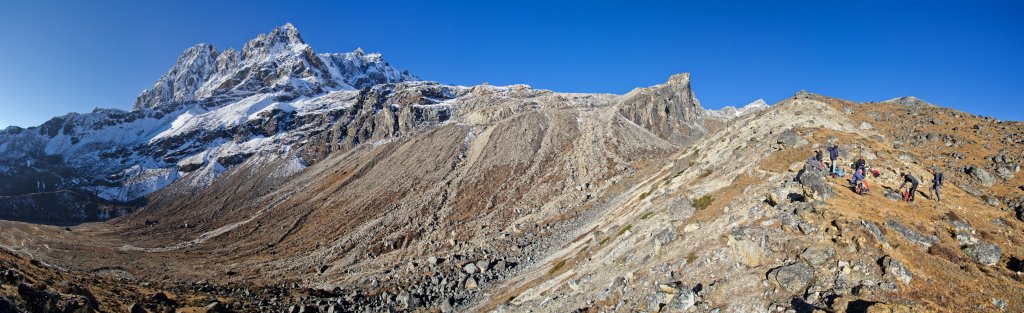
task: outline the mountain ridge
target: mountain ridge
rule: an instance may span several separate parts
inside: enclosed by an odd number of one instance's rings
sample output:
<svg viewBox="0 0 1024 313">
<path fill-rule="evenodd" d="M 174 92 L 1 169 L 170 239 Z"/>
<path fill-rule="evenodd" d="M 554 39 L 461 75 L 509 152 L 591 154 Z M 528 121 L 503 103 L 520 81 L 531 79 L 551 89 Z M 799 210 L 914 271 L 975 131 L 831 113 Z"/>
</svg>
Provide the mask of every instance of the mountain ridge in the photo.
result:
<svg viewBox="0 0 1024 313">
<path fill-rule="evenodd" d="M 1024 158 L 1024 123 L 1005 122 L 930 105 L 916 98 L 860 103 L 802 91 L 771 105 L 758 100 L 741 109 L 715 111 L 702 108 L 685 73 L 623 95 L 554 92 L 523 86 L 455 86 L 420 80 L 392 82 L 385 76 L 366 75 L 372 86 L 331 89 L 323 78 L 342 83 L 343 74 L 320 75 L 338 60 L 314 53 L 288 25 L 256 38 L 248 61 L 233 65 L 225 56 L 226 80 L 206 79 L 220 91 L 181 102 L 169 101 L 131 111 L 103 110 L 57 118 L 37 128 L 0 132 L 0 219 L 0 223 L 1 264 L 45 278 L 1 279 L 0 298 L 24 310 L 42 298 L 78 299 L 82 291 L 65 286 L 69 281 L 104 290 L 96 301 L 111 312 L 131 309 L 263 312 L 271 311 L 614 312 L 955 311 L 1021 311 L 1024 246 L 1024 176 L 1018 174 Z M 861 157 L 871 169 L 869 193 L 854 193 L 847 178 Z M 831 177 L 814 153 L 836 145 L 845 177 Z M 907 203 L 898 195 L 903 172 L 920 180 L 915 203 Z M 946 172 L 941 202 L 925 191 L 932 167 Z M 210 69 L 211 54 L 180 67 Z M 61 221 L 63 227 L 37 224 L 42 217 Z M 179 80 L 167 74 L 166 92 Z M 201 45 L 194 53 L 214 51 Z M 275 68 L 264 76 L 249 74 Z"/>
</svg>

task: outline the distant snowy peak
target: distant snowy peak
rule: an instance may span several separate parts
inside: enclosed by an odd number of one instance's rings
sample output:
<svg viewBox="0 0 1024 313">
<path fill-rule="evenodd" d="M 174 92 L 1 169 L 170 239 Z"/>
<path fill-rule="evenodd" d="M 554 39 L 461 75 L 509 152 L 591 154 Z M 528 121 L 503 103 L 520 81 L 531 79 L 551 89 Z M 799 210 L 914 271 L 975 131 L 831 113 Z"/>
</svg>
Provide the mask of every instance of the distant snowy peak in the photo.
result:
<svg viewBox="0 0 1024 313">
<path fill-rule="evenodd" d="M 744 115 L 766 109 L 770 106 L 762 99 L 759 99 L 746 105 L 738 110 L 738 115 Z"/>
<path fill-rule="evenodd" d="M 135 102 L 134 109 L 151 108 L 168 103 L 179 103 L 222 95 L 243 97 L 258 93 L 286 92 L 296 96 L 309 96 L 333 90 L 359 89 L 383 83 L 392 83 L 419 79 L 407 71 L 400 71 L 393 68 L 377 53 L 365 53 L 360 49 L 347 53 L 316 54 L 303 40 L 297 29 L 292 24 L 286 24 L 266 34 L 262 34 L 246 43 L 241 52 L 231 49 L 219 52 L 211 45 L 201 43 L 184 51 L 174 66 L 149 89 L 142 92 Z"/>
<path fill-rule="evenodd" d="M 742 116 L 757 112 L 768 108 L 769 106 L 763 99 L 759 99 L 738 109 L 733 106 L 727 106 L 718 110 L 706 110 L 705 114 L 709 116 L 721 118 L 733 118 Z"/>
</svg>

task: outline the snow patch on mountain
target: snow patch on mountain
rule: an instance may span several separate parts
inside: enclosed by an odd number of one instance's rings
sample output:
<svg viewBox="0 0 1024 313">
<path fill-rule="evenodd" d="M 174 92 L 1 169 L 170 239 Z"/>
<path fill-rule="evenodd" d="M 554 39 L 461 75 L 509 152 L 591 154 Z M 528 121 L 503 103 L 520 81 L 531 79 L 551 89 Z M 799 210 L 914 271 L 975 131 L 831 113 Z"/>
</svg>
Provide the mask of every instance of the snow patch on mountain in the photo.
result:
<svg viewBox="0 0 1024 313">
<path fill-rule="evenodd" d="M 136 165 L 124 170 L 121 174 L 129 178 L 120 186 L 95 186 L 85 188 L 95 192 L 97 196 L 108 200 L 129 201 L 164 188 L 172 183 L 180 177 L 179 173 L 176 169 L 170 168 L 144 168 L 140 165 Z"/>
<path fill-rule="evenodd" d="M 136 101 L 135 108 L 151 108 L 159 106 L 209 98 L 220 95 L 229 96 L 246 96 L 258 93 L 284 92 L 296 96 L 310 96 L 331 91 L 360 89 L 383 83 L 390 83 L 420 79 L 406 71 L 399 71 L 390 66 L 379 53 L 364 53 L 361 49 L 343 54 L 333 53 L 317 54 L 303 40 L 294 25 L 286 24 L 247 42 L 240 54 L 234 50 L 219 52 L 211 45 L 200 44 L 186 50 L 171 69 L 149 89 L 142 92 Z"/>
<path fill-rule="evenodd" d="M 101 109 L 86 114 L 73 113 L 52 119 L 42 125 L 26 129 L 8 128 L 0 131 L 0 175 L 25 175 L 33 172 L 40 179 L 26 183 L 48 190 L 79 188 L 90 191 L 107 200 L 129 201 L 161 189 L 183 177 L 191 177 L 190 184 L 208 184 L 231 167 L 252 157 L 261 162 L 283 161 L 286 165 L 280 172 L 281 176 L 293 174 L 309 165 L 289 149 L 291 145 L 302 142 L 312 133 L 324 130 L 336 121 L 328 120 L 326 124 L 293 125 L 289 119 L 349 109 L 359 100 L 359 90 L 377 85 L 420 80 L 409 72 L 396 70 L 377 53 L 365 53 L 360 49 L 346 53 L 317 54 L 303 40 L 293 25 L 287 24 L 247 42 L 241 52 L 231 49 L 220 52 L 211 45 L 199 44 L 186 49 L 178 58 L 173 67 L 139 96 L 132 111 Z"/>
<path fill-rule="evenodd" d="M 727 106 L 718 110 L 704 110 L 705 116 L 713 117 L 723 119 L 730 119 L 746 115 L 767 109 L 770 106 L 762 99 L 758 99 L 738 109 L 733 106 Z"/>
</svg>

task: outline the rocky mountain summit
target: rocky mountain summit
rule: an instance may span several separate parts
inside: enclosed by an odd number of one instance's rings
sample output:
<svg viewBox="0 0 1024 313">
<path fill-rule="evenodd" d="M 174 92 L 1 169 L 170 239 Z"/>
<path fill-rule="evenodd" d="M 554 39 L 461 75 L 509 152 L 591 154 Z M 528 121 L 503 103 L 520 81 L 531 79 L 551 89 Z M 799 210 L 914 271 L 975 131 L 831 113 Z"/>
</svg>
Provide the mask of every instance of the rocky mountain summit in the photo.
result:
<svg viewBox="0 0 1024 313">
<path fill-rule="evenodd" d="M 198 44 L 184 51 L 175 64 L 151 89 L 143 91 L 135 102 L 134 109 L 151 108 L 167 103 L 182 103 L 193 100 L 201 100 L 216 96 L 242 97 L 260 93 L 285 93 L 281 96 L 296 98 L 320 94 L 333 90 L 349 90 L 366 88 L 378 84 L 417 80 L 409 71 L 399 71 L 392 68 L 377 53 L 367 54 L 360 49 L 344 54 L 331 53 L 317 54 L 304 42 L 296 28 L 289 23 L 247 42 L 240 53 L 232 49 L 219 52 L 210 44 Z"/>
<path fill-rule="evenodd" d="M 373 122 L 354 118 L 361 114 L 374 115 L 382 109 L 400 111 L 398 106 L 384 107 L 382 96 L 393 92 L 397 83 L 417 81 L 415 75 L 394 69 L 376 53 L 365 53 L 361 50 L 342 54 L 315 54 L 290 23 L 248 42 L 240 54 L 233 50 L 219 52 L 209 44 L 198 44 L 184 51 L 174 66 L 149 89 L 140 94 L 132 111 L 101 109 L 85 114 L 72 113 L 27 129 L 12 127 L 0 132 L 0 218 L 55 223 L 70 223 L 100 220 L 122 215 L 138 206 L 140 198 L 187 176 L 192 186 L 202 187 L 233 166 L 253 156 L 261 156 L 265 159 L 290 158 L 290 170 L 295 171 L 309 164 L 322 149 L 306 138 L 343 130 L 343 134 L 333 134 L 355 144 L 373 134 Z M 430 83 L 402 85 L 409 93 L 426 92 L 431 98 L 408 108 L 402 126 L 384 132 L 397 134 L 421 123 L 443 123 L 448 107 L 428 106 L 453 96 L 449 88 Z M 315 151 L 291 151 L 301 141 Z"/>
<path fill-rule="evenodd" d="M 396 73 L 377 57 L 313 54 L 289 24 L 248 43 L 240 56 L 201 46 L 190 48 L 131 112 L 104 110 L 59 118 L 32 129 L 6 129 L 0 136 L 0 206 L 11 221 L 0 221 L 0 310 L 166 312 L 842 312 L 1018 312 L 1023 310 L 1024 179 L 1018 174 L 1024 155 L 1024 125 L 947 109 L 910 97 L 862 104 L 801 91 L 771 106 L 759 100 L 741 109 L 705 110 L 693 92 L 688 74 L 674 75 L 662 84 L 619 95 L 562 93 L 525 86 L 450 86 Z M 872 170 L 867 194 L 854 193 L 848 181 L 853 161 L 863 157 Z M 844 177 L 833 177 L 813 152 L 837 145 Z M 899 173 L 909 173 L 922 181 L 914 204 L 901 200 Z M 941 200 L 927 192 L 933 166 L 946 174 Z M 67 221 L 106 220 L 65 226 L 39 225 L 71 216 Z"/>
</svg>

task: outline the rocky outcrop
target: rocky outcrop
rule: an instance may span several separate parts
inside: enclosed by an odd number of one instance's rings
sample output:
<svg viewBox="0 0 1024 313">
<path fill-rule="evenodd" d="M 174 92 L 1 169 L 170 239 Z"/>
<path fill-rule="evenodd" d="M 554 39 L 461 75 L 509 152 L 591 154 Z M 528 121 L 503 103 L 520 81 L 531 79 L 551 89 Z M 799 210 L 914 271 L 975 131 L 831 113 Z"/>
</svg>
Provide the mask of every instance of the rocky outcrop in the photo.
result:
<svg viewBox="0 0 1024 313">
<path fill-rule="evenodd" d="M 824 200 L 834 197 L 835 193 L 834 188 L 825 180 L 828 173 L 824 166 L 820 162 L 812 160 L 807 160 L 804 164 L 803 168 L 797 177 L 797 181 L 803 186 L 803 196 L 808 199 L 817 200 Z"/>
<path fill-rule="evenodd" d="M 703 109 L 693 93 L 690 84 L 690 77 L 688 73 L 672 75 L 666 83 L 648 88 L 638 88 L 626 94 L 618 105 L 619 113 L 634 123 L 649 130 L 661 138 L 680 143 L 691 142 L 706 132 L 699 122 Z"/>
<path fill-rule="evenodd" d="M 790 294 L 799 295 L 803 294 L 806 290 L 815 280 L 814 270 L 806 264 L 802 262 L 776 268 L 769 271 L 767 275 L 769 280 Z"/>
<path fill-rule="evenodd" d="M 1001 249 L 997 245 L 983 242 L 963 246 L 962 249 L 965 254 L 977 263 L 990 266 L 998 263 L 1002 255 Z"/>
<path fill-rule="evenodd" d="M 980 184 L 987 187 L 991 187 L 996 183 L 996 179 L 990 172 L 983 168 L 973 165 L 966 167 L 965 171 Z"/>
</svg>

